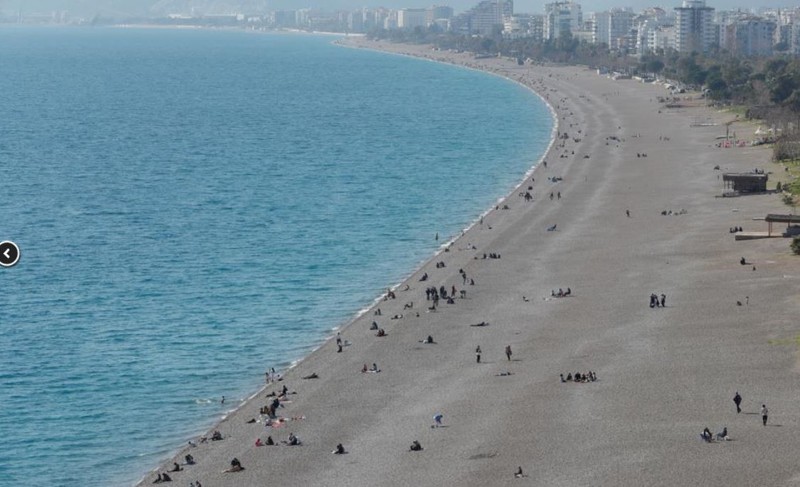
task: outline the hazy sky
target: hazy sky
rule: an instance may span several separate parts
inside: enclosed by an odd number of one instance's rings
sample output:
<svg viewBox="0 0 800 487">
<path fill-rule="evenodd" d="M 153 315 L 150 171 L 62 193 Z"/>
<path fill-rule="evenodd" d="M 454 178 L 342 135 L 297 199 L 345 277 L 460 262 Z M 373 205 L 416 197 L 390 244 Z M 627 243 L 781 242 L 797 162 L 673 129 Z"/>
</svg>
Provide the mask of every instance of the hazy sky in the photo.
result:
<svg viewBox="0 0 800 487">
<path fill-rule="evenodd" d="M 435 3 L 452 6 L 458 13 L 476 4 L 478 0 L 50 0 L 0 0 L 0 8 L 8 13 L 15 11 L 19 8 L 29 12 L 55 10 L 68 10 L 77 14 L 107 13 L 124 14 L 144 14 L 152 5 L 185 5 L 193 2 L 198 5 L 207 4 L 234 5 L 238 3 L 267 4 L 276 9 L 294 9 L 306 7 L 323 8 L 327 10 L 342 8 L 374 7 L 383 6 L 391 8 L 414 7 L 425 7 Z M 680 4 L 682 0 L 586 0 L 581 2 L 584 12 L 604 10 L 614 7 L 632 7 L 636 10 L 654 6 L 660 6 L 670 9 Z M 755 6 L 785 7 L 800 5 L 799 0 L 707 0 L 707 5 L 720 9 L 751 8 Z M 515 0 L 515 12 L 541 13 L 544 9 L 543 5 L 551 0 Z"/>
</svg>

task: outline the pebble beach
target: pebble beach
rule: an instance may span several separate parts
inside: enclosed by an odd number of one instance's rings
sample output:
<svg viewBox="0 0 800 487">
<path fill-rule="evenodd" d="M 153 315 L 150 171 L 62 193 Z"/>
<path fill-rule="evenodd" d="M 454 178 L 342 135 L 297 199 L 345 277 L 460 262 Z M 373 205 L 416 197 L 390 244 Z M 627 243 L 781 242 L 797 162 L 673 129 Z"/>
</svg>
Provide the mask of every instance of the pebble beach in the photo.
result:
<svg viewBox="0 0 800 487">
<path fill-rule="evenodd" d="M 778 171 L 768 146 L 719 148 L 717 139 L 736 115 L 705 106 L 696 94 L 679 95 L 684 101 L 668 107 L 658 99 L 668 95 L 663 85 L 611 79 L 585 67 L 522 65 L 504 58 L 475 59 L 471 54 L 351 38 L 340 41 L 348 47 L 372 49 L 454 64 L 499 75 L 528 86 L 548 103 L 557 122 L 553 144 L 531 175 L 493 209 L 374 306 L 341 330 L 341 350 L 333 338 L 214 427 L 223 437 L 218 441 L 195 439 L 171 461 L 145 476 L 140 485 L 147 485 L 190 453 L 196 462 L 168 475 L 183 486 L 199 480 L 203 487 L 264 485 L 276 482 L 315 486 L 500 485 L 582 486 L 701 485 L 788 485 L 800 480 L 794 455 L 800 446 L 800 384 L 797 359 L 800 264 L 784 238 L 736 241 L 728 229 L 739 225 L 746 231 L 766 231 L 766 214 L 790 212 L 776 193 L 722 199 L 722 172 Z M 703 442 L 699 435 L 706 426 L 714 433 L 728 427 L 729 441 Z M 261 412 L 286 386 L 287 392 L 271 420 Z M 562 382 L 559 375 L 596 373 L 596 381 Z M 430 288 L 445 289 L 453 302 L 428 300 Z M 752 133 L 757 127 L 735 120 L 739 134 Z M 665 297 L 665 306 L 649 307 L 650 294 Z M 301 440 L 298 446 L 283 445 L 291 432 Z M 761 404 L 769 406 L 769 423 L 762 425 Z M 228 473 L 233 458 L 240 460 L 243 470 Z M 732 400 L 737 390 L 743 398 L 740 414 Z M 271 435 L 276 446 L 255 446 Z M 558 290 L 571 290 L 568 297 L 553 297 Z M 339 443 L 347 453 L 331 454 Z M 381 372 L 361 372 L 374 364 Z M 418 440 L 422 451 L 408 450 Z M 386 333 L 378 337 L 373 322 Z"/>
</svg>

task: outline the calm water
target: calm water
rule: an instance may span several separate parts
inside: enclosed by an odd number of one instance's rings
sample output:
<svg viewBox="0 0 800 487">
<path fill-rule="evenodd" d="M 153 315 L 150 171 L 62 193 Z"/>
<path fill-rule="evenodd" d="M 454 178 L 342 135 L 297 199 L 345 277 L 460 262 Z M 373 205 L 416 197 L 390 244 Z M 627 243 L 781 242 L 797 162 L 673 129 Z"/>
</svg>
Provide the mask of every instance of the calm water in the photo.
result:
<svg viewBox="0 0 800 487">
<path fill-rule="evenodd" d="M 199 31 L 0 28 L 0 164 L 3 201 L 0 240 L 13 239 L 23 250 L 18 266 L 0 271 L 0 477 L 4 486 L 91 486 L 128 485 L 259 387 L 266 368 L 287 368 L 437 249 L 433 235 L 454 235 L 516 184 L 549 143 L 551 119 L 539 100 L 517 85 L 492 76 L 428 62 L 331 46 L 331 38 Z"/>
</svg>

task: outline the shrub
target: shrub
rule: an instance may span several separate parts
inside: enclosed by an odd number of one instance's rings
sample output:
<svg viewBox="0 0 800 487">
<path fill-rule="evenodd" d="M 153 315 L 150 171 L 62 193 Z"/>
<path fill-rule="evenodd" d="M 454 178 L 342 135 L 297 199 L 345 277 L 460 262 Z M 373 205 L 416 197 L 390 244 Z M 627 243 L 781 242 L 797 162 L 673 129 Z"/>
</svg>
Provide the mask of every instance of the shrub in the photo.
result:
<svg viewBox="0 0 800 487">
<path fill-rule="evenodd" d="M 799 255 L 800 255 L 800 236 L 795 236 L 792 241 L 793 242 L 789 245 L 794 254 Z"/>
</svg>

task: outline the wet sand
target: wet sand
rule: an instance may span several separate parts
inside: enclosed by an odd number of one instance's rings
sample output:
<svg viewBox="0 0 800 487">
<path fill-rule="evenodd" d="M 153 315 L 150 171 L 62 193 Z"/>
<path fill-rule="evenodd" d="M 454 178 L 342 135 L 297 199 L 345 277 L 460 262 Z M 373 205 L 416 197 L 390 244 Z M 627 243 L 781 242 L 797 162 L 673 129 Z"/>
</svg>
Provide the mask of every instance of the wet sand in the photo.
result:
<svg viewBox="0 0 800 487">
<path fill-rule="evenodd" d="M 531 485 L 554 486 L 597 485 L 784 485 L 800 480 L 795 453 L 800 448 L 797 363 L 800 263 L 790 255 L 788 238 L 735 242 L 729 227 L 766 231 L 765 214 L 789 212 L 775 194 L 722 199 L 722 171 L 774 170 L 768 147 L 719 149 L 715 141 L 733 115 L 701 107 L 667 108 L 655 98 L 666 94 L 664 87 L 602 77 L 583 67 L 520 66 L 507 59 L 473 59 L 467 54 L 433 52 L 424 47 L 371 43 L 361 38 L 361 45 L 489 70 L 528 85 L 547 98 L 568 138 L 555 144 L 535 173 L 495 210 L 395 290 L 396 298 L 379 303 L 383 316 L 363 315 L 341 332 L 349 343 L 340 354 L 332 340 L 217 426 L 225 439 L 188 449 L 198 463 L 171 477 L 184 485 L 199 479 L 203 486 L 252 486 L 278 482 L 296 485 Z M 249 422 L 267 402 L 266 394 L 285 386 L 294 393 L 278 412 L 279 417 L 305 417 L 276 428 Z M 426 286 L 464 289 L 467 297 L 429 312 Z M 254 447 L 256 438 L 284 440 L 291 431 L 303 441 L 301 446 Z M 707 444 L 698 437 L 705 426 L 716 432 L 727 426 L 732 441 Z M 594 371 L 599 380 L 591 383 L 560 383 L 559 374 Z M 649 308 L 650 293 L 666 294 L 666 308 Z M 245 471 L 223 474 L 233 456 L 241 461 Z M 552 300 L 550 290 L 570 287 L 573 296 Z M 743 412 L 737 415 L 732 398 L 737 389 L 743 397 Z M 770 407 L 769 426 L 761 426 L 760 404 Z M 360 373 L 364 364 L 378 363 L 381 373 Z M 388 334 L 379 338 L 369 328 L 374 319 Z M 444 414 L 444 428 L 431 428 L 436 412 Z M 424 451 L 408 452 L 412 440 L 419 440 Z M 330 454 L 342 442 L 348 454 Z M 697 120 L 714 121 L 718 125 L 694 126 Z M 532 185 L 533 202 L 521 197 Z M 510 362 L 503 352 L 508 344 L 514 352 Z M 459 269 L 476 282 L 465 285 Z M 481 364 L 476 363 L 476 346 L 482 347 Z M 500 259 L 484 259 L 482 254 L 499 253 Z M 419 343 L 431 334 L 436 344 Z M 662 216 L 664 209 L 685 214 Z M 520 465 L 526 477 L 514 478 Z M 314 372 L 320 379 L 300 380 Z M 752 265 L 739 265 L 743 255 Z"/>
</svg>

